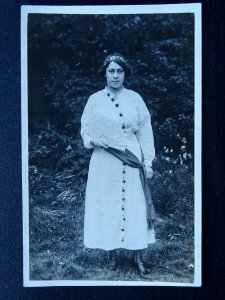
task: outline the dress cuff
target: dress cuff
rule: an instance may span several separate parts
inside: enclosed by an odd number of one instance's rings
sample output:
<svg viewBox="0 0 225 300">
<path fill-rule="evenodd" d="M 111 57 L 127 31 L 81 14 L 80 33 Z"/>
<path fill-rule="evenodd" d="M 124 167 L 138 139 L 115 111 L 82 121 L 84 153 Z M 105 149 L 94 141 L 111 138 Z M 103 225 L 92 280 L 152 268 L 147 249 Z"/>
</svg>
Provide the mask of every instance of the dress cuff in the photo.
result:
<svg viewBox="0 0 225 300">
<path fill-rule="evenodd" d="M 91 144 L 91 138 L 87 135 L 86 135 L 83 137 L 84 145 L 87 149 L 91 149 L 94 148 L 94 145 Z"/>
</svg>

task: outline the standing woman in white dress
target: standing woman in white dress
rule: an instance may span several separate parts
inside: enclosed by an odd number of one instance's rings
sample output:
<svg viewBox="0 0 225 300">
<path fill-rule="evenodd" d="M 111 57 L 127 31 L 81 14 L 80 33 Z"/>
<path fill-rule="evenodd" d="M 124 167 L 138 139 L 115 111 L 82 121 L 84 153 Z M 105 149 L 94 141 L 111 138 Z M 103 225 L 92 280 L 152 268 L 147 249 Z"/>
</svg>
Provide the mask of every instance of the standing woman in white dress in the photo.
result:
<svg viewBox="0 0 225 300">
<path fill-rule="evenodd" d="M 155 156 L 154 142 L 152 130 L 150 114 L 143 100 L 139 94 L 124 87 L 123 84 L 126 77 L 131 75 L 131 68 L 124 56 L 116 53 L 106 57 L 101 68 L 101 74 L 107 79 L 105 88 L 91 95 L 88 100 L 81 118 L 81 134 L 85 147 L 93 150 L 90 162 L 86 191 L 84 229 L 84 243 L 86 247 L 108 250 L 113 250 L 121 248 L 133 250 L 136 264 L 141 273 L 146 273 L 142 260 L 142 250 L 147 248 L 148 244 L 156 242 L 154 228 L 149 228 L 147 220 L 146 201 L 140 176 L 139 169 L 131 167 L 107 151 L 108 146 L 120 149 L 129 149 L 137 158 L 144 163 L 145 174 L 148 179 L 152 177 L 152 162 Z"/>
</svg>

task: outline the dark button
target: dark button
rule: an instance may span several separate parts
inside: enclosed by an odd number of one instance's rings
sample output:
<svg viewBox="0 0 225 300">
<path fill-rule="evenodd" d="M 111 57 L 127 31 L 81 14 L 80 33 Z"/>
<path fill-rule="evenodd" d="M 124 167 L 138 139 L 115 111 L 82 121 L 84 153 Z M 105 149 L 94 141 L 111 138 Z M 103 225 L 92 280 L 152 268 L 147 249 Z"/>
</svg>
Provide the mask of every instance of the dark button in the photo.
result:
<svg viewBox="0 0 225 300">
<path fill-rule="evenodd" d="M 121 231 L 124 231 L 124 229 L 121 229 Z"/>
<path fill-rule="evenodd" d="M 125 170 L 123 170 L 123 174 L 125 174 Z"/>
<path fill-rule="evenodd" d="M 124 239 L 123 239 L 120 241 L 124 242 Z"/>
<path fill-rule="evenodd" d="M 110 93 L 107 93 L 107 96 L 110 96 Z"/>
<path fill-rule="evenodd" d="M 125 198 L 122 198 L 123 201 L 125 201 Z"/>
<path fill-rule="evenodd" d="M 124 221 L 127 219 L 123 218 Z"/>
<path fill-rule="evenodd" d="M 119 107 L 119 104 L 118 103 L 114 106 Z"/>
<path fill-rule="evenodd" d="M 124 181 L 123 179 L 123 183 L 126 183 L 125 179 Z"/>
<path fill-rule="evenodd" d="M 122 192 L 125 192 L 125 189 L 122 189 Z"/>
<path fill-rule="evenodd" d="M 125 129 L 125 125 L 124 126 L 123 124 L 122 129 Z"/>
<path fill-rule="evenodd" d="M 124 115 L 121 113 L 118 115 L 122 117 Z"/>
<path fill-rule="evenodd" d="M 122 207 L 122 210 L 124 210 L 124 207 Z"/>
<path fill-rule="evenodd" d="M 115 101 L 115 99 L 113 98 L 111 98 L 111 101 Z"/>
<path fill-rule="evenodd" d="M 127 164 L 123 162 L 123 165 L 125 165 Z"/>
</svg>

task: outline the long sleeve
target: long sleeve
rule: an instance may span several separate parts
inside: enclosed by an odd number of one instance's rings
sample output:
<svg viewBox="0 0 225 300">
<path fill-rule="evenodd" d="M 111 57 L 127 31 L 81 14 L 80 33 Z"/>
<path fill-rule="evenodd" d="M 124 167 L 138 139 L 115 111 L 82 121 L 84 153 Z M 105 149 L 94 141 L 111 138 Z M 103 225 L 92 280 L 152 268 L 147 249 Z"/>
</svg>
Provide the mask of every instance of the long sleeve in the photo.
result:
<svg viewBox="0 0 225 300">
<path fill-rule="evenodd" d="M 155 156 L 154 140 L 151 122 L 151 117 L 149 112 L 141 96 L 140 95 L 138 100 L 139 128 L 136 132 L 136 135 L 138 140 L 141 147 L 144 158 L 144 161 L 145 165 L 150 165 L 150 167 Z"/>
<path fill-rule="evenodd" d="M 83 140 L 84 147 L 88 149 L 94 148 L 93 147 L 93 145 L 89 142 L 91 141 L 91 137 L 88 135 L 87 130 L 86 123 L 87 125 L 88 120 L 92 119 L 91 118 L 92 105 L 91 104 L 91 97 L 90 97 L 87 102 L 82 115 L 81 120 L 81 136 Z"/>
</svg>

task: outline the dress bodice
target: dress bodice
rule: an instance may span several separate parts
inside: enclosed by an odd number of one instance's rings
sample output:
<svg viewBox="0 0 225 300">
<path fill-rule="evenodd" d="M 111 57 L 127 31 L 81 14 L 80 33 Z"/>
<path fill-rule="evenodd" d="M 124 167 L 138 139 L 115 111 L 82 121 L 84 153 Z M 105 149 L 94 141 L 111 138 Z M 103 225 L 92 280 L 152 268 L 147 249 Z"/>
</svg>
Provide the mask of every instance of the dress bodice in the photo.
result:
<svg viewBox="0 0 225 300">
<path fill-rule="evenodd" d="M 88 148 L 91 148 L 90 139 L 85 128 L 88 121 L 94 118 L 101 120 L 105 120 L 108 119 L 113 122 L 116 129 L 123 137 L 125 141 L 137 140 L 139 143 L 145 159 L 152 161 L 155 155 L 154 143 L 151 124 L 150 115 L 148 110 L 143 100 L 139 94 L 133 91 L 123 88 L 118 95 L 115 95 L 106 88 L 90 96 L 86 105 L 81 121 L 82 125 L 81 132 L 84 141 L 84 145 Z"/>
</svg>

